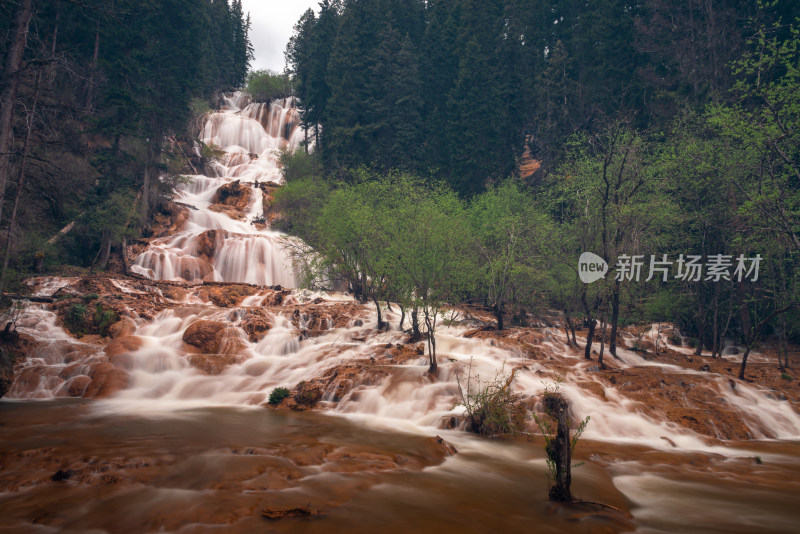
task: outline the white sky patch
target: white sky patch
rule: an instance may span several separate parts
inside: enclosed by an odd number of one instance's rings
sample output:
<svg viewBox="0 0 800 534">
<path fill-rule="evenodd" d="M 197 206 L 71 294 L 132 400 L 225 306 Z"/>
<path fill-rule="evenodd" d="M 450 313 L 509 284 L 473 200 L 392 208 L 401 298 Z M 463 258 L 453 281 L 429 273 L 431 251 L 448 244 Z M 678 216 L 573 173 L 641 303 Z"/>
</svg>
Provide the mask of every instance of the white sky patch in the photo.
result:
<svg viewBox="0 0 800 534">
<path fill-rule="evenodd" d="M 284 54 L 287 43 L 292 34 L 294 25 L 305 11 L 310 7 L 318 12 L 318 0 L 242 0 L 243 10 L 246 15 L 249 11 L 251 21 L 250 40 L 253 46 L 255 57 L 251 65 L 251 69 L 268 69 L 278 72 L 282 72 L 285 65 Z"/>
</svg>

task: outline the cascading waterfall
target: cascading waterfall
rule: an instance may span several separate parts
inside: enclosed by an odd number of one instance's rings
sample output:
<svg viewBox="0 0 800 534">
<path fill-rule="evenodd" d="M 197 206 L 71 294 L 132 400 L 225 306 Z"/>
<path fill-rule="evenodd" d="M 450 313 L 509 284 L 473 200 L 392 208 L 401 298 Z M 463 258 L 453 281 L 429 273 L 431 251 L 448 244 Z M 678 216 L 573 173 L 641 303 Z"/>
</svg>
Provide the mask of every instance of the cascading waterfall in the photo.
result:
<svg viewBox="0 0 800 534">
<path fill-rule="evenodd" d="M 293 99 L 287 98 L 269 103 L 247 103 L 248 97 L 242 93 L 224 96 L 224 109 L 208 114 L 200 140 L 209 145 L 222 148 L 224 155 L 213 164 L 214 176 L 190 176 L 190 183 L 179 186 L 175 201 L 189 207 L 188 219 L 181 230 L 174 235 L 152 241 L 147 249 L 136 258 L 131 270 L 153 279 L 183 281 L 193 283 L 205 281 L 238 282 L 267 286 L 297 287 L 297 277 L 285 248 L 291 240 L 284 234 L 267 229 L 259 230 L 252 223 L 264 220 L 263 191 L 255 185 L 268 182 L 281 183 L 282 177 L 277 160 L 277 152 L 282 149 L 296 149 L 303 137 L 303 130 L 299 126 L 299 115 Z M 233 219 L 229 215 L 210 209 L 217 189 L 235 180 L 250 187 L 250 198 L 244 221 Z"/>
</svg>

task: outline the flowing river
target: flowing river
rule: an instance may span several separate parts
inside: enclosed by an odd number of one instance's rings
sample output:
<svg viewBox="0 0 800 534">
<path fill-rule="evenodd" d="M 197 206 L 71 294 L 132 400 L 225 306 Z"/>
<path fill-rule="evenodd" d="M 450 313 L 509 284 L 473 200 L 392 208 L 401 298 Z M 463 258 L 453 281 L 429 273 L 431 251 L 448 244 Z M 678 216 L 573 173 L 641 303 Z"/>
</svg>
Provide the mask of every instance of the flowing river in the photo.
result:
<svg viewBox="0 0 800 534">
<path fill-rule="evenodd" d="M 269 229 L 260 184 L 282 182 L 276 150 L 296 147 L 303 136 L 292 100 L 255 105 L 239 93 L 225 98 L 224 108 L 207 116 L 201 139 L 224 150 L 209 176 L 195 175 L 175 196 L 188 215 L 175 233 L 154 239 L 134 261 L 134 270 L 148 279 L 174 281 L 181 292 L 167 295 L 165 287 L 122 278 L 109 281 L 121 296 L 155 304 L 151 313 L 131 308 L 131 331 L 122 347 L 74 339 L 57 324 L 55 311 L 48 304 L 30 304 L 18 321 L 18 329 L 39 341 L 36 350 L 16 368 L 16 379 L 0 408 L 0 529 L 16 532 L 340 532 L 473 532 L 529 530 L 547 532 L 693 532 L 795 532 L 800 516 L 795 500 L 800 493 L 800 416 L 790 402 L 754 382 L 731 385 L 726 377 L 651 359 L 620 348 L 619 381 L 603 381 L 557 329 L 543 327 L 510 345 L 469 334 L 479 323 L 466 319 L 437 330 L 440 372 L 435 381 L 426 376 L 426 356 L 403 348 L 407 335 L 398 329 L 399 315 L 394 308 L 384 313 L 394 328 L 379 333 L 375 311 L 340 293 L 296 290 L 299 279 L 287 253 L 290 237 Z M 458 407 L 458 368 L 488 379 L 514 367 L 516 391 L 534 400 L 556 384 L 571 401 L 574 418 L 592 417 L 575 455 L 584 465 L 573 470 L 573 493 L 581 499 L 609 505 L 553 505 L 547 499 L 548 474 L 541 436 L 486 440 L 454 428 L 464 408 Z M 700 389 L 735 421 L 704 421 L 719 432 L 699 433 L 676 423 L 632 393 L 630 383 L 639 371 L 662 376 L 661 384 L 678 381 L 687 392 Z M 321 410 L 298 412 L 263 408 L 272 389 L 306 382 L 322 384 Z M 257 286 L 234 304 L 221 304 L 208 295 L 203 282 L 245 282 Z M 220 211 L 218 190 L 237 182 L 251 191 L 242 214 Z M 202 322 L 222 331 L 212 351 L 197 351 L 189 329 Z M 35 293 L 49 297 L 78 284 L 74 278 L 32 279 Z M 123 385 L 106 395 L 97 394 L 101 375 L 121 377 Z M 263 511 L 307 510 L 311 516 L 269 520 Z M 723 439 L 733 425 L 749 440 Z M 674 405 L 693 406 L 700 401 L 688 393 Z M 668 346 L 668 338 L 655 330 L 650 334 Z"/>
</svg>

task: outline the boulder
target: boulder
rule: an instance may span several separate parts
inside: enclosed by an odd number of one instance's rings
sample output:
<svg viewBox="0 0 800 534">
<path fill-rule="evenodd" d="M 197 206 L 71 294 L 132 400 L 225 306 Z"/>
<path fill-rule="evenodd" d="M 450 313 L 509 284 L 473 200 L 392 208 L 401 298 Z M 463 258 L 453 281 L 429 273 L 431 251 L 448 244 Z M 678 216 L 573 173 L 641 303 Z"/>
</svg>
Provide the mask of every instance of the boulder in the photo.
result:
<svg viewBox="0 0 800 534">
<path fill-rule="evenodd" d="M 110 358 L 120 354 L 134 352 L 141 348 L 143 342 L 142 338 L 137 336 L 128 335 L 121 337 L 117 337 L 107 344 L 104 350 L 107 356 Z"/>
<path fill-rule="evenodd" d="M 184 342 L 198 349 L 200 353 L 207 354 L 214 354 L 219 352 L 221 342 L 225 334 L 226 324 L 218 321 L 198 320 L 191 324 L 184 333 L 183 338 Z"/>
<path fill-rule="evenodd" d="M 128 386 L 129 376 L 127 372 L 116 367 L 111 362 L 101 362 L 93 367 L 89 372 L 91 382 L 86 389 L 83 396 L 89 398 L 105 398 L 127 387 Z"/>
<path fill-rule="evenodd" d="M 82 397 L 88 388 L 89 384 L 93 381 L 91 378 L 85 375 L 78 375 L 65 382 L 62 388 L 62 392 L 68 396 L 73 397 Z"/>
<path fill-rule="evenodd" d="M 215 376 L 221 373 L 229 366 L 239 362 L 239 358 L 234 354 L 193 354 L 188 356 L 188 360 L 191 365 L 206 374 Z"/>
<path fill-rule="evenodd" d="M 113 324 L 109 328 L 109 336 L 113 339 L 119 338 L 132 335 L 136 329 L 136 325 L 130 318 L 124 318 L 119 321 Z"/>
</svg>

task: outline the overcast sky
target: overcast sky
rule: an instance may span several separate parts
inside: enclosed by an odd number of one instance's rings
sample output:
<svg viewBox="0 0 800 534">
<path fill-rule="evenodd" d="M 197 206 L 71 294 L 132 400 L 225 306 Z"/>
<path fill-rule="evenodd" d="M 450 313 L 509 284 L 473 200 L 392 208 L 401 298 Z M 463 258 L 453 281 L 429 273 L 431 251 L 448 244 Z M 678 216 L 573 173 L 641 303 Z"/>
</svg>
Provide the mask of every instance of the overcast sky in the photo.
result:
<svg viewBox="0 0 800 534">
<path fill-rule="evenodd" d="M 292 33 L 294 25 L 303 13 L 311 6 L 317 12 L 319 0 L 242 0 L 243 11 L 250 14 L 251 22 L 250 39 L 254 49 L 255 58 L 251 66 L 254 70 L 267 68 L 274 71 L 281 72 L 284 67 L 284 53 L 286 45 Z"/>
</svg>

